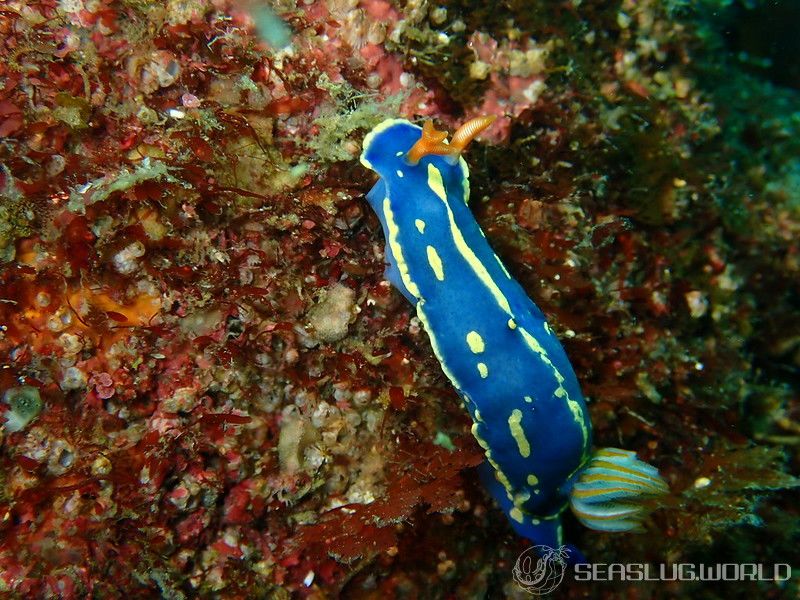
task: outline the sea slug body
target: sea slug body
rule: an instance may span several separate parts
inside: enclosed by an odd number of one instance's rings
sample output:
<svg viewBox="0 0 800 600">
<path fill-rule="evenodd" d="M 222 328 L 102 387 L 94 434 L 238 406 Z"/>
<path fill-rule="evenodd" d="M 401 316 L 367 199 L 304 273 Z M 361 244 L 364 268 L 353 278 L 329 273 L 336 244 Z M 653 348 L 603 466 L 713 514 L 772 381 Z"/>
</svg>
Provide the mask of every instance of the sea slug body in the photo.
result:
<svg viewBox="0 0 800 600">
<path fill-rule="evenodd" d="M 606 531 L 637 530 L 647 513 L 638 500 L 668 491 L 655 468 L 637 459 L 633 452 L 615 449 L 593 450 L 591 422 L 575 373 L 561 345 L 541 312 L 510 274 L 493 251 L 469 209 L 469 171 L 461 153 L 473 137 L 491 123 L 491 119 L 479 118 L 465 123 L 447 144 L 445 133 L 436 131 L 428 121 L 423 129 L 403 119 L 390 119 L 375 127 L 365 139 L 360 162 L 380 176 L 367 198 L 382 224 L 386 241 L 387 278 L 414 305 L 444 372 L 459 393 L 473 421 L 472 432 L 486 454 L 485 482 L 518 533 L 540 544 L 555 547 L 562 545 L 561 514 L 570 503 L 577 518 L 591 528 Z"/>
</svg>

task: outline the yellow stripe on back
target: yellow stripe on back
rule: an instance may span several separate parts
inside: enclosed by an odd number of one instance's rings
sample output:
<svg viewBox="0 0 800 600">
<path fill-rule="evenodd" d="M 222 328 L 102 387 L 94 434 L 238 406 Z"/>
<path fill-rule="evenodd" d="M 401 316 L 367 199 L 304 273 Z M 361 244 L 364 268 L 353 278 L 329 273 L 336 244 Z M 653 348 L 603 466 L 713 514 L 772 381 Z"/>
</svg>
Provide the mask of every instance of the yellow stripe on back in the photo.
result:
<svg viewBox="0 0 800 600">
<path fill-rule="evenodd" d="M 456 248 L 481 282 L 486 287 L 502 310 L 513 317 L 508 300 L 494 281 L 486 268 L 478 258 L 464 238 L 462 233 L 455 222 L 455 218 L 446 195 L 441 172 L 432 164 L 428 164 L 428 184 L 431 189 L 443 202 L 447 211 L 451 232 Z"/>
</svg>

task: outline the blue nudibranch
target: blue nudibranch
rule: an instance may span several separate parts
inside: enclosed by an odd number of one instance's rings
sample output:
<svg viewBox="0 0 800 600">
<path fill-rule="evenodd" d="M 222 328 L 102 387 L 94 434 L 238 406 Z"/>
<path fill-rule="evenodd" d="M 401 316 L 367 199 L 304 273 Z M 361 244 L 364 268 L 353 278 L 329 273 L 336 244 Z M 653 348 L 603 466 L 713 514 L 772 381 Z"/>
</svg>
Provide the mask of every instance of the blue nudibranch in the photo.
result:
<svg viewBox="0 0 800 600">
<path fill-rule="evenodd" d="M 468 167 L 460 155 L 470 140 L 493 121 L 480 117 L 464 124 L 447 144 L 446 133 L 436 131 L 428 121 L 423 129 L 403 119 L 390 119 L 376 126 L 364 140 L 361 162 L 381 177 L 366 197 L 380 219 L 386 239 L 387 278 L 414 305 L 444 372 L 458 391 L 474 422 L 471 431 L 487 455 L 488 487 L 518 533 L 536 543 L 556 547 L 562 544 L 561 514 L 569 504 L 582 524 L 601 531 L 626 531 L 639 529 L 647 512 L 640 501 L 645 497 L 665 493 L 668 488 L 655 468 L 637 459 L 633 452 L 610 448 L 593 450 L 591 425 L 581 390 L 567 356 L 542 313 L 506 269 L 489 244 L 467 205 L 469 197 Z"/>
</svg>

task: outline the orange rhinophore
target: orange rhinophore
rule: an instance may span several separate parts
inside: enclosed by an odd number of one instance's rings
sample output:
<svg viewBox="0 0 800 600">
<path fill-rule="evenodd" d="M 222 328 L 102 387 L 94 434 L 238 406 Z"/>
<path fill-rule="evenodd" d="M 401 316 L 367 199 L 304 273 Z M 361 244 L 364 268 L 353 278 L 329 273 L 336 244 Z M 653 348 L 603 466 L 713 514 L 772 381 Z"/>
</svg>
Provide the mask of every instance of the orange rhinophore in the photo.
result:
<svg viewBox="0 0 800 600">
<path fill-rule="evenodd" d="M 424 123 L 421 137 L 412 147 L 407 153 L 406 158 L 410 164 L 417 164 L 422 157 L 432 154 L 443 155 L 447 155 L 452 153 L 452 148 L 445 142 L 448 132 L 436 130 L 431 120 Z"/>
<path fill-rule="evenodd" d="M 454 134 L 450 145 L 459 154 L 464 151 L 470 142 L 478 135 L 492 124 L 495 120 L 497 116 L 491 115 L 489 116 L 476 117 L 466 122 L 459 127 Z"/>
<path fill-rule="evenodd" d="M 432 121 L 426 121 L 423 126 L 422 136 L 407 153 L 406 160 L 413 165 L 417 164 L 422 157 L 433 154 L 451 157 L 455 162 L 471 141 L 494 122 L 496 116 L 484 116 L 471 119 L 457 129 L 450 144 L 446 143 L 447 132 L 436 130 Z"/>
</svg>

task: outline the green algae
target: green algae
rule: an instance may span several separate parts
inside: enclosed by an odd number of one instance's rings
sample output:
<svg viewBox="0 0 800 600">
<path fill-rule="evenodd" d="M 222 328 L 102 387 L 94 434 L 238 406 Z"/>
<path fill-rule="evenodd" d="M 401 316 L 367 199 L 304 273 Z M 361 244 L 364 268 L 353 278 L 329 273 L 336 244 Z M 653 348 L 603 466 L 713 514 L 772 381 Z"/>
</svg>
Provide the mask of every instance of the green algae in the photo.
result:
<svg viewBox="0 0 800 600">
<path fill-rule="evenodd" d="M 318 129 L 318 133 L 305 144 L 314 154 L 315 161 L 326 163 L 352 160 L 354 156 L 354 148 L 359 149 L 357 133 L 367 131 L 390 116 L 396 114 L 405 96 L 401 94 L 392 95 L 382 100 L 363 92 L 356 90 L 348 81 L 333 82 L 327 74 L 322 73 L 315 84 L 329 94 L 330 102 L 322 106 L 320 113 L 314 120 L 314 124 Z"/>
<path fill-rule="evenodd" d="M 30 204 L 14 184 L 11 174 L 5 165 L 0 164 L 5 181 L 4 187 L 0 192 L 0 264 L 12 261 L 15 256 L 15 243 L 17 239 L 28 236 L 32 233 L 32 224 L 34 220 L 34 212 Z"/>
<path fill-rule="evenodd" d="M 112 194 L 130 189 L 141 183 L 149 181 L 164 181 L 172 183 L 179 183 L 178 179 L 171 175 L 169 167 L 164 162 L 146 157 L 132 169 L 123 169 L 111 176 L 100 178 L 72 191 L 67 206 L 69 210 L 82 214 L 86 206 L 106 200 Z"/>
<path fill-rule="evenodd" d="M 43 405 L 38 389 L 30 386 L 22 386 L 9 389 L 6 391 L 3 398 L 4 402 L 10 406 L 10 410 L 5 412 L 6 422 L 4 426 L 7 432 L 16 432 L 25 429 L 41 412 Z"/>
</svg>

